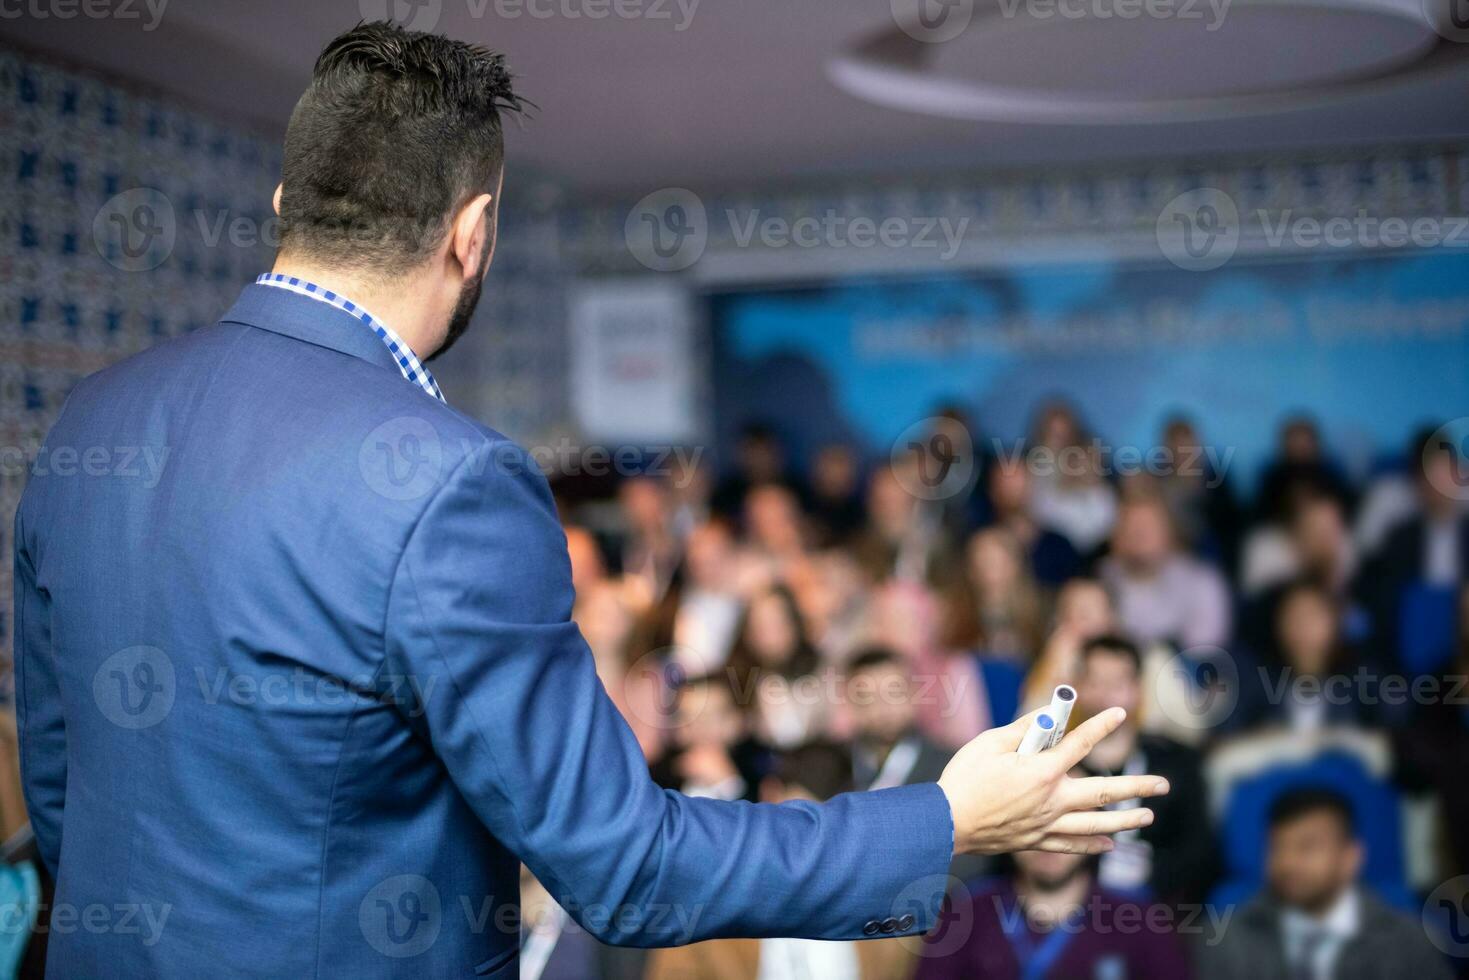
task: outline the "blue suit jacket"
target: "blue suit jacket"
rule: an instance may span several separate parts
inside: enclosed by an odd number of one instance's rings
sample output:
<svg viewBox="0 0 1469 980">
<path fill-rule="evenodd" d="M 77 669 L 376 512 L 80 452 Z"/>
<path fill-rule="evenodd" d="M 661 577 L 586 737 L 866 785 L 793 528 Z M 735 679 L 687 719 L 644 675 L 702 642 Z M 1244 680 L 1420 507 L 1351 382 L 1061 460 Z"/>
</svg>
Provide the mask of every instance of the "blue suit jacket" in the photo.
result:
<svg viewBox="0 0 1469 980">
<path fill-rule="evenodd" d="M 43 857 L 57 879 L 49 965 L 51 976 L 516 976 L 519 861 L 523 860 L 588 931 L 613 944 L 666 945 L 719 936 L 799 935 L 834 939 L 923 932 L 934 923 L 953 841 L 947 800 L 934 784 L 839 797 L 825 805 L 758 806 L 686 798 L 653 785 L 635 740 L 599 684 L 590 654 L 569 616 L 573 596 L 564 542 L 544 480 L 526 452 L 405 382 L 381 341 L 350 315 L 286 291 L 252 284 L 221 322 L 115 365 L 77 385 L 48 439 L 16 515 L 16 692 L 26 797 Z"/>
</svg>

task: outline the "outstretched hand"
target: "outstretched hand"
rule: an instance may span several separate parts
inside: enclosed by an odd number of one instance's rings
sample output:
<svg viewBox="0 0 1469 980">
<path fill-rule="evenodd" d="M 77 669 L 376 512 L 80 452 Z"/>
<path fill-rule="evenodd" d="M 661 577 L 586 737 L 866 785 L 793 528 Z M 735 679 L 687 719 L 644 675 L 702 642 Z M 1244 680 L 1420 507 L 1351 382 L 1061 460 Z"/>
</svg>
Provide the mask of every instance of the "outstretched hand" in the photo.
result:
<svg viewBox="0 0 1469 980">
<path fill-rule="evenodd" d="M 1112 849 L 1111 834 L 1152 824 L 1152 810 L 1142 807 L 1111 811 L 1099 809 L 1122 800 L 1165 795 L 1169 788 L 1166 780 L 1156 776 L 1073 777 L 1068 774 L 1098 743 L 1117 728 L 1127 716 L 1123 708 L 1111 708 L 1084 722 L 1052 749 L 1033 755 L 1016 754 L 1023 736 L 1038 711 L 1023 716 L 1011 724 L 982 733 L 957 751 L 938 780 L 950 803 L 955 831 L 955 854 L 994 854 L 1028 849 L 1077 853 L 1101 853 Z"/>
</svg>

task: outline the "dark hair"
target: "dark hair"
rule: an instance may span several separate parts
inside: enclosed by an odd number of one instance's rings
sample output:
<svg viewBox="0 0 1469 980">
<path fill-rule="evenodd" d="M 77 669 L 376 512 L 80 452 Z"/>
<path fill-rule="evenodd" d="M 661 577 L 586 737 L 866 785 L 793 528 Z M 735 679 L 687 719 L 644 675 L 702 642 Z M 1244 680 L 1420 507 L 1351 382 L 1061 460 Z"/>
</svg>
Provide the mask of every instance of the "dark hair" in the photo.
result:
<svg viewBox="0 0 1469 980">
<path fill-rule="evenodd" d="M 905 662 L 897 653 L 889 648 L 881 646 L 869 646 L 861 649 L 855 654 L 848 664 L 846 672 L 849 678 L 861 673 L 881 667 L 893 666 L 901 669 L 905 667 Z"/>
<path fill-rule="evenodd" d="M 1268 826 L 1272 829 L 1305 816 L 1321 812 L 1328 812 L 1337 818 L 1345 835 L 1352 837 L 1355 833 L 1355 819 L 1352 806 L 1345 797 L 1333 790 L 1322 787 L 1304 787 L 1286 791 L 1273 801 L 1268 812 Z"/>
<path fill-rule="evenodd" d="M 442 242 L 452 212 L 472 197 L 494 189 L 504 162 L 501 112 L 523 110 L 502 56 L 478 46 L 427 33 L 409 31 L 389 22 L 362 23 L 329 42 L 315 64 L 312 80 L 293 111 L 284 139 L 281 209 L 281 247 L 357 268 L 390 259 L 422 259 Z"/>
<path fill-rule="evenodd" d="M 783 585 L 775 585 L 753 596 L 745 607 L 727 665 L 727 671 L 736 690 L 752 694 L 761 677 L 772 673 L 791 680 L 816 673 L 820 667 L 820 657 L 808 637 L 804 618 L 791 590 Z M 753 609 L 756 603 L 770 597 L 777 599 L 795 630 L 795 644 L 788 660 L 775 669 L 764 665 L 752 648 L 749 635 Z"/>
<path fill-rule="evenodd" d="M 827 800 L 834 796 L 852 789 L 852 771 L 850 756 L 836 745 L 825 741 L 814 741 L 776 753 L 771 777 L 788 786 L 800 786 L 818 800 Z"/>
<path fill-rule="evenodd" d="M 1126 637 L 1116 634 L 1105 634 L 1091 638 L 1084 642 L 1081 649 L 1081 657 L 1084 662 L 1095 653 L 1120 654 L 1129 660 L 1136 673 L 1141 674 L 1142 660 L 1138 647 Z"/>
</svg>

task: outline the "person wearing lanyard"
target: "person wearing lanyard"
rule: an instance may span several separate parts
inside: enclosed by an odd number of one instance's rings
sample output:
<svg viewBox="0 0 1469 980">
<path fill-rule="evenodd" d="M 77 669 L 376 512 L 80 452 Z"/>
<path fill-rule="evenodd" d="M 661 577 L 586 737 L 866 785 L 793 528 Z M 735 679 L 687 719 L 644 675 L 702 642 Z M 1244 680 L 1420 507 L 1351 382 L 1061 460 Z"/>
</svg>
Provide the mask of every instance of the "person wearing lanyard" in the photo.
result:
<svg viewBox="0 0 1469 980">
<path fill-rule="evenodd" d="M 1082 856 L 1019 851 L 1010 861 L 1014 869 L 1006 876 L 984 880 L 948 902 L 937 929 L 927 937 L 915 980 L 1022 980 L 1161 978 L 1187 980 L 1192 975 L 1183 948 L 1162 910 L 1137 903 L 1097 885 L 1095 859 Z"/>
</svg>

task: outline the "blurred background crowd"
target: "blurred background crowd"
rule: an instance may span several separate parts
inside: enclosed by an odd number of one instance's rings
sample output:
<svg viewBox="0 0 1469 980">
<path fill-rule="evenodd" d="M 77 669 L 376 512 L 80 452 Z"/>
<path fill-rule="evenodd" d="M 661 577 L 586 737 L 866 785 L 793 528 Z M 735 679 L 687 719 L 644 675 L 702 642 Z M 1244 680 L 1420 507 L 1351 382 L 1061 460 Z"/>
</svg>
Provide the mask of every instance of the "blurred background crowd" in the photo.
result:
<svg viewBox="0 0 1469 980">
<path fill-rule="evenodd" d="M 385 18 L 501 50 L 536 112 L 510 127 L 497 248 L 472 329 L 432 370 L 450 405 L 528 447 L 547 470 L 565 526 L 579 623 L 604 682 L 665 788 L 745 801 L 808 800 L 938 778 L 955 747 L 1075 686 L 1078 721 L 1106 705 L 1127 706 L 1131 720 L 1084 763 L 1095 772 L 1160 772 L 1173 783 L 1152 824 L 1097 861 L 1035 854 L 954 863 L 943 924 L 923 942 L 879 938 L 907 915 L 902 895 L 873 942 L 720 941 L 649 953 L 600 947 L 526 877 L 520 975 L 527 980 L 905 980 L 919 978 L 1344 980 L 1469 975 L 1469 106 L 1469 35 L 1460 1 L 848 0 L 840 3 L 668 0 L 176 0 L 0 3 L 0 556 L 13 552 L 12 515 L 44 438 L 77 381 L 125 357 L 213 322 L 274 258 L 281 134 L 323 43 L 360 19 Z M 51 910 L 26 844 L 11 712 L 0 709 L 0 974 L 40 975 Z M 0 561 L 0 706 L 10 698 L 11 564 Z M 98 449 L 146 481 L 163 463 Z"/>
<path fill-rule="evenodd" d="M 742 976 L 764 955 L 810 956 L 811 976 L 1006 977 L 1032 976 L 1447 977 L 1462 935 L 1469 852 L 1469 585 L 1469 509 L 1458 449 L 1429 429 L 1415 434 L 1364 483 L 1349 481 L 1309 415 L 1282 419 L 1274 455 L 1249 487 L 1210 467 L 1207 436 L 1182 416 L 1165 424 L 1149 472 L 1109 473 L 1103 443 L 1068 404 L 1045 404 L 1019 452 L 983 439 L 983 421 L 954 408 L 935 413 L 924 436 L 875 461 L 840 443 L 796 459 L 784 449 L 778 418 L 745 427 L 727 470 L 688 464 L 624 478 L 609 495 L 585 497 L 576 479 L 556 480 L 578 596 L 575 612 L 605 685 L 639 739 L 658 782 L 685 793 L 749 801 L 807 799 L 936 779 L 957 745 L 1048 701 L 1058 683 L 1077 688 L 1076 722 L 1112 704 L 1127 707 L 1130 721 L 1084 762 L 1092 773 L 1155 772 L 1173 784 L 1153 823 L 1099 859 L 1038 854 L 954 864 L 953 909 L 925 947 L 902 941 L 788 953 L 733 941 L 653 953 L 639 968 L 656 978 Z M 945 486 L 944 466 L 969 470 L 969 480 Z M 944 455 L 955 446 L 975 446 L 972 460 Z M 1043 954 L 1057 972 L 1030 973 Z M 1082 907 L 1074 930 L 1055 926 Z"/>
</svg>

